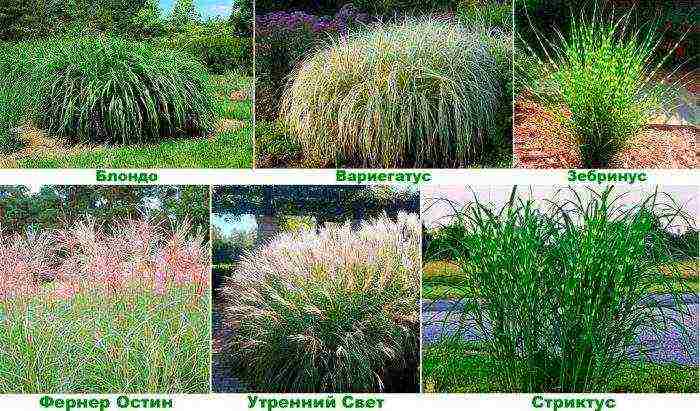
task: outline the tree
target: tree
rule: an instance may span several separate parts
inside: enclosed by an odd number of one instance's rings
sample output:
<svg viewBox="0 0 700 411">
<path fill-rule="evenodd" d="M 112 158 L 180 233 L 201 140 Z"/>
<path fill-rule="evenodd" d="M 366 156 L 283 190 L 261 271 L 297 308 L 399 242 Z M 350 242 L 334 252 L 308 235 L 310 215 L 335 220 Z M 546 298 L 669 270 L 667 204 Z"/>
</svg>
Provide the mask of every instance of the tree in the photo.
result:
<svg viewBox="0 0 700 411">
<path fill-rule="evenodd" d="M 253 0 L 235 0 L 232 5 L 232 11 L 229 19 L 229 23 L 236 33 L 242 36 L 248 36 L 252 33 L 253 21 Z"/>
<path fill-rule="evenodd" d="M 314 216 L 319 223 L 328 222 L 340 222 L 350 219 L 360 219 L 376 217 L 385 213 L 391 217 L 401 211 L 418 212 L 419 206 L 419 194 L 414 191 L 403 191 L 392 188 L 372 188 L 361 186 L 225 186 L 215 188 L 213 203 L 214 213 L 249 214 L 273 217 L 281 215 Z"/>
<path fill-rule="evenodd" d="M 209 227 L 209 186 L 148 186 L 140 187 L 118 186 L 43 186 L 39 192 L 31 193 L 26 186 L 0 186 L 0 225 L 4 232 L 25 232 L 30 226 L 43 231 L 68 226 L 88 216 L 94 218 L 98 224 L 109 224 L 127 219 L 144 217 L 156 219 L 167 224 L 171 222 L 180 223 L 186 218 L 199 230 L 208 237 Z"/>
<path fill-rule="evenodd" d="M 165 24 L 159 4 L 157 0 L 146 0 L 146 1 L 142 8 L 132 17 L 130 34 L 135 37 L 141 38 L 156 37 L 164 34 L 166 30 Z"/>
<path fill-rule="evenodd" d="M 175 0 L 175 2 L 169 18 L 170 22 L 177 30 L 181 30 L 191 24 L 201 22 L 201 17 L 196 8 L 193 0 Z"/>
</svg>

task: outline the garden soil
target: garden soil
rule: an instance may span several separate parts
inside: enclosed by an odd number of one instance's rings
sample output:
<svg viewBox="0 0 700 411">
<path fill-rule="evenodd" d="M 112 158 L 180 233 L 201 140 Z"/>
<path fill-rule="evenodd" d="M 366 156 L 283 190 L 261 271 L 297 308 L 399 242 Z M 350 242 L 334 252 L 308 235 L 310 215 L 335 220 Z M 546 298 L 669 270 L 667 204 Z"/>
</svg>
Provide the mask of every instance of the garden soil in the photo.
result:
<svg viewBox="0 0 700 411">
<path fill-rule="evenodd" d="M 515 104 L 514 151 L 514 168 L 584 168 L 580 152 L 573 135 L 566 130 L 554 116 L 536 103 L 523 99 L 518 99 Z M 628 147 L 612 159 L 610 168 L 646 168 L 659 169 L 664 168 L 681 169 L 694 168 L 698 157 L 696 147 L 700 140 L 698 127 L 673 125 L 648 125 Z"/>
</svg>

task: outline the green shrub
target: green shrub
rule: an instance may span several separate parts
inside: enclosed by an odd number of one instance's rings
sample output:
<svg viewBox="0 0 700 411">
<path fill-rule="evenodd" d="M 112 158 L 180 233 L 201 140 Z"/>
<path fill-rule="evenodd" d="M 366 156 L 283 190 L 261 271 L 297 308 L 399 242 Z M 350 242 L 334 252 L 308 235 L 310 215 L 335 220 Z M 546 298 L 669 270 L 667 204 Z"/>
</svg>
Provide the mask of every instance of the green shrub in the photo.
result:
<svg viewBox="0 0 700 411">
<path fill-rule="evenodd" d="M 416 216 L 400 214 L 397 223 L 385 218 L 365 223 L 356 231 L 348 224 L 323 227 L 319 232 L 307 231 L 280 234 L 263 247 L 244 257 L 222 289 L 224 324 L 229 330 L 225 348 L 238 369 L 234 372 L 256 391 L 267 392 L 418 392 L 418 384 L 420 251 L 419 246 L 419 224 Z"/>
<path fill-rule="evenodd" d="M 21 127 L 26 118 L 26 107 L 23 107 L 21 99 L 23 97 L 14 92 L 15 90 L 11 87 L 0 84 L 0 154 L 9 154 L 21 149 L 24 144 L 20 138 L 16 128 Z"/>
<path fill-rule="evenodd" d="M 669 197 L 657 192 L 636 202 L 609 188 L 598 191 L 566 190 L 543 202 L 517 198 L 515 188 L 510 201 L 500 209 L 475 201 L 453 216 L 465 229 L 464 235 L 456 231 L 451 243 L 453 251 L 463 250 L 457 261 L 465 273 L 476 272 L 480 275 L 465 275 L 462 287 L 478 292 L 478 299 L 465 300 L 465 307 L 451 314 L 452 320 L 464 324 L 472 320 L 475 334 L 483 336 L 483 353 L 492 360 L 490 378 L 509 392 L 609 392 L 616 378 L 628 371 L 623 367 L 632 352 L 645 362 L 654 357 L 657 347 L 652 344 L 671 331 L 679 337 L 679 346 L 672 354 L 672 360 L 681 363 L 694 356 L 693 340 L 697 339 L 697 330 L 687 328 L 683 323 L 692 312 L 681 300 L 677 274 L 669 275 L 677 258 L 667 238 L 658 234 L 651 216 L 658 212 L 665 216 L 665 224 L 692 225 L 692 219 Z M 651 285 L 669 296 L 668 304 L 648 298 Z M 649 257 L 649 246 L 654 248 L 654 258 Z"/>
<path fill-rule="evenodd" d="M 507 1 L 499 2 L 495 0 L 464 0 L 459 3 L 456 8 L 456 15 L 461 23 L 467 25 L 482 25 L 488 27 L 494 27 L 511 32 L 513 27 L 513 11 L 511 2 Z"/>
<path fill-rule="evenodd" d="M 38 126 L 52 134 L 65 137 L 74 142 L 103 142 L 124 144 L 157 140 L 166 136 L 195 135 L 212 129 L 214 104 L 209 77 L 204 67 L 186 54 L 152 47 L 148 45 L 116 38 L 81 37 L 74 39 L 54 39 L 43 43 L 32 65 L 31 79 L 17 79 L 17 81 L 29 81 L 36 94 L 37 107 L 33 113 Z"/>
<path fill-rule="evenodd" d="M 253 67 L 253 56 L 252 37 L 242 37 L 236 36 L 232 28 L 224 23 L 210 26 L 192 26 L 190 30 L 180 33 L 176 33 L 163 41 L 166 46 L 188 53 L 196 58 L 205 65 L 211 73 L 220 74 L 231 71 L 245 72 L 252 75 Z"/>
<path fill-rule="evenodd" d="M 481 30 L 426 19 L 381 27 L 352 34 L 307 58 L 293 73 L 282 103 L 281 119 L 301 143 L 307 162 L 317 166 L 344 165 L 378 167 L 450 167 L 467 165 L 487 140 L 501 138 L 494 133 L 496 117 L 503 91 L 496 59 L 492 54 Z"/>
<path fill-rule="evenodd" d="M 586 167 L 604 167 L 614 155 L 622 150 L 638 131 L 672 104 L 674 87 L 665 86 L 659 80 L 659 70 L 665 58 L 656 57 L 659 37 L 651 32 L 645 35 L 638 31 L 630 31 L 629 13 L 619 19 L 600 13 L 591 20 L 579 19 L 573 21 L 568 35 L 552 42 L 542 38 L 541 48 L 547 51 L 547 57 L 538 57 L 536 63 L 537 72 L 549 76 L 534 89 L 530 79 L 519 79 L 525 89 L 544 102 L 577 137 Z M 570 116 L 564 115 L 561 110 L 562 105 L 569 109 Z M 538 55 L 530 46 L 524 45 L 532 56 Z M 516 73 L 524 73 L 527 68 L 517 68 Z"/>
<path fill-rule="evenodd" d="M 32 96 L 28 88 L 27 82 L 20 80 L 27 77 L 35 50 L 30 47 L 26 47 L 13 43 L 0 43 L 0 153 L 9 154 L 22 148 L 23 144 L 19 135 L 19 128 L 25 126 L 29 119 L 29 112 L 32 105 Z"/>
</svg>

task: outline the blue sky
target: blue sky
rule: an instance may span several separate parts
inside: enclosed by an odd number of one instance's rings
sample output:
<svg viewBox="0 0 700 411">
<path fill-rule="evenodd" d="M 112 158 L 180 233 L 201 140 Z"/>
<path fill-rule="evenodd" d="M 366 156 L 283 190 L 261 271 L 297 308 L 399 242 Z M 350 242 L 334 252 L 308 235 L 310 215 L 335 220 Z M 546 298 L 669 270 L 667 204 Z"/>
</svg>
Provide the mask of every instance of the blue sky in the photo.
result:
<svg viewBox="0 0 700 411">
<path fill-rule="evenodd" d="M 193 0 L 200 14 L 204 17 L 226 16 L 230 15 L 232 4 L 237 0 Z M 169 13 L 173 6 L 174 0 L 159 0 L 161 6 L 167 14 Z"/>
<path fill-rule="evenodd" d="M 237 216 L 233 214 L 225 213 L 220 214 L 212 214 L 211 224 L 221 229 L 224 235 L 229 235 L 235 232 L 247 232 L 257 230 L 257 223 L 254 215 L 243 215 Z"/>
</svg>

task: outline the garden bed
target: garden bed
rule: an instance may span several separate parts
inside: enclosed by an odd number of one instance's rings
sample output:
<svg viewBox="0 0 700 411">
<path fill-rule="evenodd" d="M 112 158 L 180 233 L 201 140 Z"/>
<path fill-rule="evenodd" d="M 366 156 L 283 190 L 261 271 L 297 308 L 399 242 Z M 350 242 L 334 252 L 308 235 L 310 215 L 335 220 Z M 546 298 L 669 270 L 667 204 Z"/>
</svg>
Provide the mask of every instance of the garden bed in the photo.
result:
<svg viewBox="0 0 700 411">
<path fill-rule="evenodd" d="M 252 100 L 253 94 L 252 11 L 230 3 L 231 9 L 201 14 L 202 5 L 195 2 L 178 2 L 167 12 L 158 2 L 117 2 L 92 3 L 89 10 L 84 2 L 70 2 L 55 8 L 10 7 L 0 30 L 0 154 L 0 168 L 251 168 L 253 164 Z"/>
<path fill-rule="evenodd" d="M 472 2 L 450 1 L 431 3 L 413 0 L 378 5 L 350 0 L 345 3 L 331 2 L 323 7 L 303 2 L 261 5 L 256 12 L 256 66 L 258 82 L 256 90 L 256 166 L 263 168 L 305 167 L 310 168 L 416 168 L 510 167 L 512 148 L 512 58 L 512 10 L 509 2 L 494 1 Z"/>
<path fill-rule="evenodd" d="M 566 130 L 558 120 L 542 106 L 521 97 L 516 101 L 514 115 L 515 120 L 514 135 L 514 167 L 525 168 L 585 168 L 578 145 L 574 136 Z M 650 125 L 633 139 L 628 144 L 621 152 L 615 155 L 608 166 L 612 168 L 665 168 L 669 169 L 694 168 L 696 164 L 699 129 L 690 126 Z"/>
</svg>

